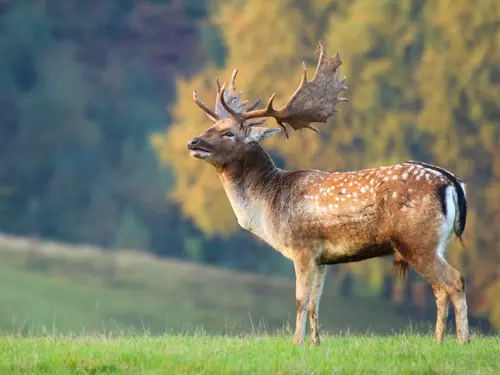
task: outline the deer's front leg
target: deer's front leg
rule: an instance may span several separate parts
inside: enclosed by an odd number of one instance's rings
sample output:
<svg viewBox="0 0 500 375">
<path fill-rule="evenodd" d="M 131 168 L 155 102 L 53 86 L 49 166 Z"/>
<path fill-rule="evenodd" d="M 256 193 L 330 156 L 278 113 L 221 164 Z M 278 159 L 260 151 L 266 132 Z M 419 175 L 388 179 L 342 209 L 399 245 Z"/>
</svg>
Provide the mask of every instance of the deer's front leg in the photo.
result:
<svg viewBox="0 0 500 375">
<path fill-rule="evenodd" d="M 297 310 L 295 335 L 294 336 L 294 344 L 301 344 L 304 342 L 305 328 L 307 316 L 307 308 L 309 301 L 314 277 L 316 269 L 315 262 L 311 259 L 302 259 L 294 261 L 294 265 L 296 277 L 296 306 Z"/>
<path fill-rule="evenodd" d="M 318 345 L 320 344 L 319 329 L 318 330 L 319 310 L 319 305 L 324 283 L 326 274 L 326 265 L 318 265 L 314 273 L 314 277 L 313 281 L 311 294 L 310 299 L 308 306 L 308 311 L 310 322 L 310 326 L 312 343 Z"/>
</svg>

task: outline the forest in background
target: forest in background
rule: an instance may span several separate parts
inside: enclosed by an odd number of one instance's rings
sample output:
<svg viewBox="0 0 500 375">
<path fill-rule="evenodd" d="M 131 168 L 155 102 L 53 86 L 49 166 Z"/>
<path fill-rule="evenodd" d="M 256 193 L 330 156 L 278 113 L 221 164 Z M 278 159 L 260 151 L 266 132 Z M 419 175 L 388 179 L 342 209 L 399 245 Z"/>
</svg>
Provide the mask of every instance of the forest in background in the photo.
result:
<svg viewBox="0 0 500 375">
<path fill-rule="evenodd" d="M 301 62 L 307 61 L 311 75 L 318 57 L 314 53 L 317 40 L 323 40 L 330 54 L 339 51 L 343 59 L 342 74 L 347 76 L 349 102 L 339 105 L 339 113 L 327 124 L 319 125 L 320 135 L 310 132 L 293 133 L 288 141 L 278 135 L 265 142 L 280 167 L 350 170 L 415 159 L 438 164 L 458 174 L 467 184 L 470 209 L 465 234 L 466 251 L 453 241 L 446 257 L 467 275 L 470 312 L 488 316 L 495 327 L 500 327 L 500 190 L 500 2 L 491 0 L 474 3 L 463 0 L 380 0 L 279 0 L 274 2 L 235 0 L 3 0 L 0 6 L 0 227 L 3 232 L 78 243 L 90 243 L 109 248 L 139 248 L 153 253 L 268 274 L 291 273 L 291 264 L 264 244 L 239 228 L 213 168 L 188 156 L 185 142 L 211 125 L 191 100 L 193 88 L 207 104 L 215 97 L 215 78 L 228 79 L 233 68 L 239 68 L 239 86 L 250 100 L 276 93 L 277 106 L 284 103 L 300 82 Z M 382 259 L 341 267 L 374 291 L 385 291 L 391 264 Z M 409 283 L 420 283 L 414 274 Z"/>
</svg>

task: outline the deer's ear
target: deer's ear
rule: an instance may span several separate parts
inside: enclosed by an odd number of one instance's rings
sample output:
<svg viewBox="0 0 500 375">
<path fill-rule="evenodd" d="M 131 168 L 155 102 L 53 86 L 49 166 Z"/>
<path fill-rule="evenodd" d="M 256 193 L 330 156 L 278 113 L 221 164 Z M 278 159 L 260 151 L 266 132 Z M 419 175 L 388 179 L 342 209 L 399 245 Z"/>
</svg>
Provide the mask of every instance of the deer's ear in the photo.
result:
<svg viewBox="0 0 500 375">
<path fill-rule="evenodd" d="M 245 143 L 248 143 L 253 141 L 258 142 L 280 132 L 282 130 L 279 128 L 268 128 L 264 127 L 252 126 L 249 133 L 246 137 L 245 139 Z"/>
</svg>

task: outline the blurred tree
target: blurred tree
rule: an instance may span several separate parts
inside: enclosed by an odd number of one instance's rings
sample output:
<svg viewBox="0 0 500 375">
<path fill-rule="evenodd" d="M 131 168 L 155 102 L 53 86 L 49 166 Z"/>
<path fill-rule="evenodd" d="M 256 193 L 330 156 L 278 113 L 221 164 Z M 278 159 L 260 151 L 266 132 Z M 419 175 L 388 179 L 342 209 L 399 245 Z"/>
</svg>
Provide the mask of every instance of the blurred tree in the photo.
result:
<svg viewBox="0 0 500 375">
<path fill-rule="evenodd" d="M 114 248 L 121 249 L 134 249 L 147 251 L 150 246 L 150 236 L 148 231 L 131 209 L 125 209 L 121 216 L 118 226 L 115 242 L 112 244 Z"/>
<path fill-rule="evenodd" d="M 8 194 L 0 194 L 0 230 L 20 234 L 29 234 L 69 241 L 89 242 L 110 247 L 118 240 L 124 246 L 123 227 L 128 225 L 123 215 L 124 209 L 131 209 L 145 232 L 136 239 L 140 243 L 148 242 L 156 253 L 180 254 L 184 252 L 165 244 L 182 244 L 182 234 L 196 231 L 188 221 L 179 220 L 178 210 L 174 205 L 165 201 L 165 194 L 173 180 L 169 170 L 160 166 L 149 141 L 150 132 L 162 129 L 169 120 L 164 110 L 164 104 L 174 97 L 173 74 L 189 74 L 200 60 L 197 45 L 196 20 L 203 15 L 196 7 L 204 6 L 199 2 L 160 1 L 99 0 L 38 1 L 3 1 L 0 6 L 0 126 L 0 187 L 7 189 Z M 183 231 L 167 231 L 157 225 L 148 226 L 152 221 L 162 223 L 174 221 L 185 227 Z M 164 23 L 152 22 L 147 17 L 148 8 L 162 15 Z M 176 37 L 162 48 L 162 35 L 172 35 Z M 155 50 L 167 52 L 160 60 Z M 154 42 L 154 46 L 144 43 L 146 39 Z M 128 238 L 130 248 L 134 244 L 133 238 Z"/>
</svg>

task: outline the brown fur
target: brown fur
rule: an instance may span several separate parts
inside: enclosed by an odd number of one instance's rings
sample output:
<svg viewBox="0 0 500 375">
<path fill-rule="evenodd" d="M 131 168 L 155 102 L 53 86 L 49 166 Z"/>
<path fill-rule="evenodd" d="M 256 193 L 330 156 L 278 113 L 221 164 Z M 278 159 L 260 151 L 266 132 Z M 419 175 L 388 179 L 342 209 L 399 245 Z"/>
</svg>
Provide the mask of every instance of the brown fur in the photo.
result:
<svg viewBox="0 0 500 375">
<path fill-rule="evenodd" d="M 409 272 L 409 266 L 408 262 L 405 261 L 400 259 L 395 259 L 392 264 L 394 276 L 402 281 L 406 279 Z"/>
</svg>

